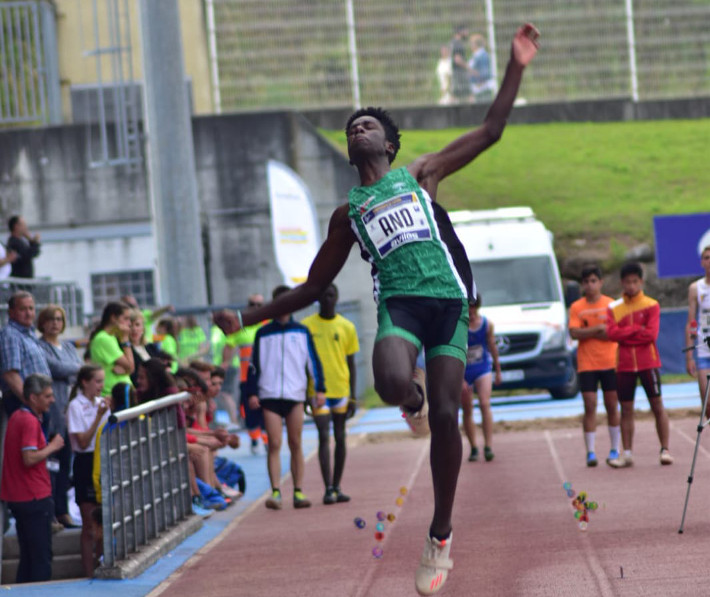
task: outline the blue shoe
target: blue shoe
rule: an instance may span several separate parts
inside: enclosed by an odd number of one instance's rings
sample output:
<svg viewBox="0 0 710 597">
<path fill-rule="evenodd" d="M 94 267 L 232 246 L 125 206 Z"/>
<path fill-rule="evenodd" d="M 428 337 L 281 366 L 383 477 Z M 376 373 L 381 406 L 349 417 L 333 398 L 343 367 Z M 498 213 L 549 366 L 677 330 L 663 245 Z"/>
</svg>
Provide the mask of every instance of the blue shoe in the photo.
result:
<svg viewBox="0 0 710 597">
<path fill-rule="evenodd" d="M 593 452 L 588 452 L 587 455 L 587 467 L 596 467 L 598 463 L 598 461 L 595 453 Z"/>
<path fill-rule="evenodd" d="M 611 466 L 610 462 L 613 461 L 617 461 L 619 458 L 619 454 L 618 450 L 611 449 L 613 450 L 610 450 L 608 458 L 606 459 L 606 463 Z"/>
<path fill-rule="evenodd" d="M 204 518 L 207 518 L 211 516 L 214 510 L 209 510 L 203 507 L 201 498 L 198 496 L 194 496 L 192 500 L 192 508 L 193 514 L 200 516 Z"/>
<path fill-rule="evenodd" d="M 197 478 L 196 481 L 201 494 L 202 506 L 207 509 L 214 510 L 224 510 L 228 504 L 220 492 L 202 481 L 201 479 Z"/>
</svg>

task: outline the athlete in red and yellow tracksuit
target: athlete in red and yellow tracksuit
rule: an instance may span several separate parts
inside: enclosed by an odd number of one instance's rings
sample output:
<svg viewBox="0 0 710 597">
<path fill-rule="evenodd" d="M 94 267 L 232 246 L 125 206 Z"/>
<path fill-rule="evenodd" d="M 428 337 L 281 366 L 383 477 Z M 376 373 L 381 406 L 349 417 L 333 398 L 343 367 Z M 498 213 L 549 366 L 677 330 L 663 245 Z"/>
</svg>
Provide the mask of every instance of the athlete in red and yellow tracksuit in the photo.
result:
<svg viewBox="0 0 710 597">
<path fill-rule="evenodd" d="M 656 344 L 660 321 L 660 307 L 657 301 L 645 295 L 641 289 L 642 277 L 631 274 L 636 284 L 635 293 L 629 295 L 625 281 L 622 277 L 625 293 L 621 298 L 609 304 L 608 308 L 606 328 L 608 339 L 618 343 L 617 356 L 617 392 L 621 410 L 621 430 L 624 453 L 617 459 L 608 462 L 617 469 L 633 465 L 632 448 L 634 429 L 634 397 L 638 378 L 641 382 L 656 420 L 656 427 L 661 447 L 660 464 L 671 464 L 673 460 L 668 452 L 669 422 L 661 399 L 660 368 L 661 362 Z"/>
</svg>

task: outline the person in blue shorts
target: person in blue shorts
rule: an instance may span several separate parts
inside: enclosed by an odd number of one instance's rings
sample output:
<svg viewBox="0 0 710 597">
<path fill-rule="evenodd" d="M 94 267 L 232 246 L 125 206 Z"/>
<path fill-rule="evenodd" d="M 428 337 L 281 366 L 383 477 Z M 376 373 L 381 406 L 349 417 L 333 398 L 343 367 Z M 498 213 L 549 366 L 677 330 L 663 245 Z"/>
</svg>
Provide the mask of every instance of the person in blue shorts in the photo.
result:
<svg viewBox="0 0 710 597">
<path fill-rule="evenodd" d="M 484 457 L 487 462 L 493 460 L 494 454 L 492 446 L 493 422 L 490 403 L 493 381 L 493 372 L 495 372 L 495 384 L 501 384 L 501 368 L 492 323 L 479 313 L 482 298 L 478 293 L 474 299 L 469 301 L 469 320 L 467 357 L 461 396 L 464 430 L 471 448 L 468 460 L 473 463 L 479 459 L 479 453 L 475 439 L 475 424 L 473 418 L 473 390 L 478 396 L 484 439 Z"/>
</svg>

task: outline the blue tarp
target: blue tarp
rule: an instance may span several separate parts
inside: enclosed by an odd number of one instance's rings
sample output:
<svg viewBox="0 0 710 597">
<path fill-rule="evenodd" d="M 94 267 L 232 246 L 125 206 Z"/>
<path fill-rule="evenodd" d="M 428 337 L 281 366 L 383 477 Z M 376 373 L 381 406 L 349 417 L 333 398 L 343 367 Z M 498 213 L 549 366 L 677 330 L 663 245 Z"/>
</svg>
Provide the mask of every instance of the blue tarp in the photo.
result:
<svg viewBox="0 0 710 597">
<path fill-rule="evenodd" d="M 686 353 L 681 351 L 685 346 L 685 327 L 687 320 L 688 309 L 677 308 L 679 309 L 665 309 L 661 311 L 659 335 L 657 343 L 662 363 L 661 374 L 668 373 L 686 373 Z"/>
</svg>

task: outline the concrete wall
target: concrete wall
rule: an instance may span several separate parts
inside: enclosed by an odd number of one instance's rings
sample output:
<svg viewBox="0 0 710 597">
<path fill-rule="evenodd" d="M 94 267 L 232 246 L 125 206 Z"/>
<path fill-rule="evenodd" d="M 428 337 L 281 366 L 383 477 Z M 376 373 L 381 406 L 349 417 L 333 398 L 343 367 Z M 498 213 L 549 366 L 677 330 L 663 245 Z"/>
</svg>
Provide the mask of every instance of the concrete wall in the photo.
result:
<svg viewBox="0 0 710 597">
<path fill-rule="evenodd" d="M 311 191 L 324 239 L 332 209 L 346 200 L 347 191 L 358 179 L 344 157 L 328 144 L 303 117 L 290 113 L 195 117 L 193 127 L 199 200 L 207 268 L 207 282 L 192 279 L 188 272 L 167 273 L 181 276 L 187 284 L 206 283 L 211 304 L 243 304 L 253 291 L 269 295 L 273 287 L 284 281 L 275 264 L 270 223 L 266 165 L 269 159 L 279 160 L 298 172 Z M 4 221 L 13 213 L 23 214 L 32 230 L 40 231 L 43 241 L 42 253 L 35 261 L 37 275 L 78 282 L 84 291 L 86 313 L 92 313 L 90 274 L 155 268 L 156 256 L 144 168 L 89 168 L 85 126 L 70 126 L 0 132 L 0 218 Z M 362 263 L 356 248 L 336 281 L 343 301 L 357 301 L 361 306 L 361 343 L 365 361 L 369 364 L 376 319 L 368 266 Z"/>
</svg>

